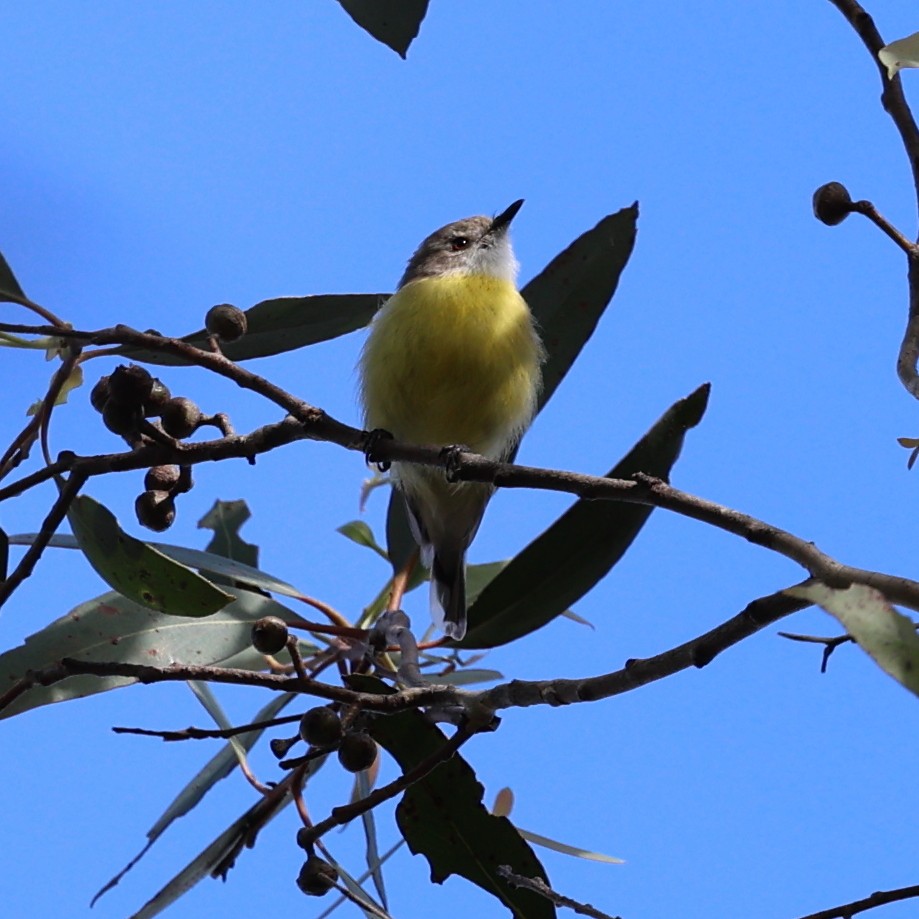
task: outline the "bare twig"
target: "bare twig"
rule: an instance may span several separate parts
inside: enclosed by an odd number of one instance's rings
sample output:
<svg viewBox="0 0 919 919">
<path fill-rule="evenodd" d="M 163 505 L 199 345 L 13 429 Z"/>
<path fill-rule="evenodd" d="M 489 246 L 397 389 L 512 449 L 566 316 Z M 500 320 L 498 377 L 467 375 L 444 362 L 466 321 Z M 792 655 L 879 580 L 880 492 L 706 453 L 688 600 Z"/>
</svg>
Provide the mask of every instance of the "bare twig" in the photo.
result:
<svg viewBox="0 0 919 919">
<path fill-rule="evenodd" d="M 72 502 L 85 482 L 85 476 L 79 473 L 71 473 L 59 492 L 58 496 L 44 520 L 37 536 L 9 577 L 0 584 L 0 608 L 13 592 L 32 572 L 40 557 L 63 520 Z"/>
<path fill-rule="evenodd" d="M 439 749 L 426 758 L 416 766 L 389 784 L 376 789 L 368 795 L 349 804 L 333 808 L 329 817 L 301 832 L 303 844 L 314 841 L 337 826 L 341 826 L 382 803 L 391 799 L 425 776 L 441 763 L 450 759 L 454 754 L 474 733 L 467 727 L 461 725 L 450 739 Z"/>
<path fill-rule="evenodd" d="M 919 246 L 909 240 L 880 213 L 872 202 L 867 200 L 860 200 L 852 203 L 851 207 L 853 212 L 859 213 L 865 216 L 879 228 L 906 254 L 911 257 L 919 256 Z"/>
<path fill-rule="evenodd" d="M 167 742 L 181 741 L 191 739 L 225 739 L 254 731 L 296 722 L 301 719 L 302 715 L 280 717 L 225 729 L 203 729 L 191 726 L 183 730 L 174 731 L 124 727 L 116 726 L 112 728 L 113 733 L 157 737 Z"/>
<path fill-rule="evenodd" d="M 919 897 L 919 884 L 888 891 L 878 891 L 863 899 L 803 916 L 799 919 L 852 919 L 856 914 L 867 911 L 886 904 Z"/>
<path fill-rule="evenodd" d="M 820 671 L 822 673 L 826 673 L 830 656 L 842 644 L 854 641 L 851 636 L 846 634 L 832 637 L 811 636 L 785 632 L 780 632 L 776 633 L 781 637 L 797 642 L 819 644 L 823 646 L 823 650 Z"/>
<path fill-rule="evenodd" d="M 872 18 L 857 0 L 829 0 L 840 11 L 858 35 L 868 51 L 880 77 L 882 88 L 881 104 L 889 115 L 898 131 L 910 162 L 917 199 L 917 209 L 919 209 L 919 130 L 906 100 L 899 73 L 889 80 L 886 68 L 878 58 L 878 53 L 886 44 L 876 27 Z"/>
<path fill-rule="evenodd" d="M 536 877 L 530 878 L 514 873 L 508 865 L 501 865 L 496 872 L 512 886 L 529 890 L 543 897 L 551 902 L 556 906 L 572 909 L 575 913 L 597 919 L 619 919 L 597 909 L 591 905 L 574 900 L 558 893 L 551 888 L 540 878 Z"/>
<path fill-rule="evenodd" d="M 896 73 L 892 79 L 888 77 L 886 68 L 878 58 L 878 53 L 885 44 L 871 17 L 857 0 L 829 0 L 843 15 L 855 31 L 868 51 L 880 77 L 882 88 L 881 102 L 899 133 L 911 167 L 916 204 L 919 211 L 919 130 L 903 91 L 900 75 Z M 919 257 L 915 246 L 903 247 L 905 239 L 877 221 L 872 214 L 861 210 L 872 219 L 908 254 L 909 307 L 906 328 L 898 355 L 897 366 L 898 377 L 911 395 L 919 399 L 919 289 Z"/>
</svg>

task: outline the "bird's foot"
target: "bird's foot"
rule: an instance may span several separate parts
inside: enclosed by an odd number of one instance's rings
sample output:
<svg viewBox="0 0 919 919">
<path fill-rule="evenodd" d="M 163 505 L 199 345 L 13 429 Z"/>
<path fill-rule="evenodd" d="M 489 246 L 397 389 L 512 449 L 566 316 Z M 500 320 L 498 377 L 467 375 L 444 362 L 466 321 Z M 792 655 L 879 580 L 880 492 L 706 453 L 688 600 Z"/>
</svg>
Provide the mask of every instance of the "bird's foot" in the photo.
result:
<svg viewBox="0 0 919 919">
<path fill-rule="evenodd" d="M 380 443 L 385 440 L 393 440 L 394 438 L 391 432 L 378 428 L 368 432 L 365 438 L 364 445 L 364 450 L 365 458 L 368 464 L 374 464 L 380 472 L 385 472 L 389 470 L 391 466 L 390 460 L 378 460 L 375 456 L 375 452 Z"/>
<path fill-rule="evenodd" d="M 459 481 L 458 475 L 463 465 L 462 458 L 463 454 L 475 453 L 469 446 L 461 444 L 454 444 L 443 447 L 440 453 L 444 460 L 444 471 L 448 482 L 455 483 Z"/>
</svg>

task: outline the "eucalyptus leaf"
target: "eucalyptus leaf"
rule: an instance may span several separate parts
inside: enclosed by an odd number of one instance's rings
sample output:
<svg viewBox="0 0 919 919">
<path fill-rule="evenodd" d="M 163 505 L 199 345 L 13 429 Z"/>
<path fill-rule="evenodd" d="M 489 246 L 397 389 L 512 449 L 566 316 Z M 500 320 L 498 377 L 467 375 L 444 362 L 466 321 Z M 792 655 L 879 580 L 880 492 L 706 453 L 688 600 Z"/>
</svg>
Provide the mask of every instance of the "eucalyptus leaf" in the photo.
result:
<svg viewBox="0 0 919 919">
<path fill-rule="evenodd" d="M 860 647 L 890 676 L 914 694 L 919 695 L 919 640 L 914 623 L 895 609 L 879 590 L 862 584 L 853 584 L 845 589 L 832 588 L 819 581 L 813 581 L 785 590 L 785 594 L 817 604 L 837 619 Z"/>
<path fill-rule="evenodd" d="M 183 789 L 149 831 L 146 836 L 152 842 L 160 836 L 172 822 L 192 810 L 214 785 L 231 774 L 239 763 L 232 744 L 228 742 L 208 762 Z M 278 693 L 264 706 L 253 715 L 250 721 L 256 723 L 273 719 L 299 695 L 294 693 Z M 262 735 L 265 729 L 257 729 L 245 733 L 236 735 L 233 739 L 246 751 L 250 750 Z"/>
<path fill-rule="evenodd" d="M 253 825 L 263 825 L 275 817 L 279 811 L 291 803 L 290 794 L 273 798 L 263 798 L 250 808 L 215 839 L 165 885 L 130 919 L 151 919 L 160 914 L 206 877 L 210 876 L 229 860 L 233 860 L 244 847 L 251 834 Z"/>
<path fill-rule="evenodd" d="M 81 550 L 97 573 L 113 588 L 131 600 L 155 610 L 181 616 L 200 617 L 207 616 L 225 607 L 232 597 L 205 578 L 123 531 L 112 513 L 100 503 L 84 494 L 74 499 L 68 512 L 68 518 Z"/>
<path fill-rule="evenodd" d="M 547 403 L 591 336 L 614 294 L 634 246 L 637 230 L 638 205 L 634 204 L 605 217 L 594 227 L 581 235 L 559 254 L 533 279 L 521 291 L 535 318 L 547 353 L 547 360 L 543 367 L 543 385 L 539 400 L 540 409 Z"/>
<path fill-rule="evenodd" d="M 206 551 L 257 569 L 259 553 L 258 547 L 242 539 L 238 533 L 242 526 L 252 515 L 245 501 L 240 499 L 231 501 L 217 500 L 211 508 L 198 522 L 198 528 L 210 529 L 213 534 Z"/>
<path fill-rule="evenodd" d="M 418 33 L 428 7 L 428 0 L 339 0 L 340 5 L 356 23 L 374 38 L 391 48 L 404 59 L 411 43 Z"/>
<path fill-rule="evenodd" d="M 367 523 L 361 520 L 354 520 L 337 527 L 337 532 L 359 545 L 371 549 L 385 560 L 389 560 L 386 551 L 378 544 L 370 527 Z"/>
<path fill-rule="evenodd" d="M 130 919 L 153 919 L 205 877 L 209 876 L 225 878 L 237 856 L 245 847 L 254 845 L 253 826 L 263 827 L 293 800 L 288 792 L 282 795 L 263 797 L 245 812 L 177 874 Z M 329 757 L 321 756 L 311 761 L 306 768 L 306 780 L 315 775 Z"/>
<path fill-rule="evenodd" d="M 239 361 L 279 354 L 335 338 L 366 326 L 388 294 L 331 294 L 300 297 L 282 297 L 265 300 L 246 310 L 247 333 L 236 341 L 221 343 L 221 350 L 230 360 Z M 117 353 L 145 363 L 164 365 L 188 365 L 188 361 L 179 356 L 139 348 L 123 347 Z M 208 336 L 204 328 L 183 337 L 182 341 L 200 347 L 207 347 Z"/>
<path fill-rule="evenodd" d="M 234 737 L 221 748 L 182 790 L 147 833 L 147 843 L 135 857 L 94 895 L 91 906 L 104 894 L 115 887 L 122 879 L 142 858 L 157 840 L 174 821 L 192 810 L 214 786 L 219 781 L 231 774 L 239 763 L 236 744 L 248 752 L 263 733 L 265 729 L 257 729 Z M 298 695 L 291 693 L 281 693 L 276 695 L 252 717 L 251 722 L 255 723 L 272 719 Z"/>
<path fill-rule="evenodd" d="M 271 615 L 290 621 L 297 618 L 292 612 L 275 601 L 254 592 L 229 588 L 236 599 L 222 610 L 206 618 L 178 617 L 152 610 L 113 591 L 79 605 L 66 615 L 26 639 L 23 645 L 0 654 L 0 692 L 6 691 L 30 672 L 44 669 L 67 657 L 100 662 L 116 662 L 162 666 L 177 665 L 215 665 L 236 655 L 251 644 L 251 624 L 261 617 Z M 35 685 L 0 712 L 1 719 L 41 706 L 86 696 L 134 683 L 131 677 L 76 675 L 48 686 Z"/>
<path fill-rule="evenodd" d="M 622 556 L 637 536 L 653 508 L 620 502 L 582 499 L 578 501 L 507 564 L 482 591 L 468 611 L 469 629 L 459 648 L 486 648 L 504 644 L 536 630 L 561 614 L 594 586 Z M 705 385 L 671 407 L 606 477 L 624 479 L 640 472 L 666 479 L 681 450 L 686 432 L 699 423 L 707 405 L 709 386 Z"/>
<path fill-rule="evenodd" d="M 441 883 L 452 874 L 461 875 L 494 897 L 513 914 L 531 919 L 550 919 L 557 914 L 551 903 L 531 891 L 512 887 L 497 871 L 504 864 L 522 876 L 547 878 L 538 859 L 507 818 L 494 816 L 482 805 L 483 789 L 470 766 L 458 752 L 406 789 L 396 809 L 397 822 L 412 852 L 424 855 L 430 865 L 432 882 Z M 426 716 L 415 709 L 371 720 L 368 729 L 372 737 L 391 754 L 405 773 L 435 754 L 447 743 L 446 735 Z M 369 692 L 391 691 L 381 681 L 367 677 L 352 677 L 349 686 Z"/>
<path fill-rule="evenodd" d="M 388 909 L 388 905 L 383 874 L 380 865 L 380 857 L 374 812 L 372 808 L 361 814 L 361 819 L 365 837 L 366 851 L 366 859 L 380 903 L 384 909 Z M 361 770 L 355 776 L 355 785 L 360 799 L 366 798 L 372 792 L 371 783 L 367 770 Z M 379 763 L 379 749 L 377 761 Z"/>
<path fill-rule="evenodd" d="M 241 582 L 261 589 L 300 600 L 306 596 L 290 584 L 270 574 L 218 554 L 180 546 L 149 541 L 149 546 L 182 565 L 211 573 L 222 577 L 230 583 Z M 53 548 L 79 549 L 80 545 L 74 536 L 66 534 L 55 534 L 47 544 Z M 31 545 L 37 537 L 37 532 L 11 535 L 9 541 L 11 545 Z"/>
<path fill-rule="evenodd" d="M 27 300 L 26 296 L 4 256 L 0 252 L 0 301 L 16 301 Z"/>
</svg>

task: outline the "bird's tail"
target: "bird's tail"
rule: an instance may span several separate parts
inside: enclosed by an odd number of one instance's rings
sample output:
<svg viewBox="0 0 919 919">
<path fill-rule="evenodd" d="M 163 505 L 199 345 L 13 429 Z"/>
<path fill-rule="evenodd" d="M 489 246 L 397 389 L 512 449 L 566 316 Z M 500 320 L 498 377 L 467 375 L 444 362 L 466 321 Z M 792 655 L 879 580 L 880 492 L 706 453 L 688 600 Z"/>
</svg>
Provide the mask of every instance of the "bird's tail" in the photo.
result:
<svg viewBox="0 0 919 919">
<path fill-rule="evenodd" d="M 437 547 L 434 552 L 431 567 L 431 599 L 432 615 L 436 624 L 449 637 L 459 641 L 466 635 L 465 548 Z"/>
</svg>

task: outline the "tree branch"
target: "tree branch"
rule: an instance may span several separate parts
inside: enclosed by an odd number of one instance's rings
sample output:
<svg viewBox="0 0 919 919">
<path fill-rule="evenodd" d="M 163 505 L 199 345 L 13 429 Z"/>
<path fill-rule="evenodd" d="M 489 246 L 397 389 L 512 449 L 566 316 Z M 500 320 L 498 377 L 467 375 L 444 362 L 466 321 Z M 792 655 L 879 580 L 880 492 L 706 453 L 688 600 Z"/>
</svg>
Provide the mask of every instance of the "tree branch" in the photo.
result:
<svg viewBox="0 0 919 919">
<path fill-rule="evenodd" d="M 803 916 L 799 919 L 849 919 L 858 913 L 864 912 L 883 905 L 908 899 L 919 897 L 919 884 L 894 890 L 876 892 L 863 899 Z"/>
<path fill-rule="evenodd" d="M 880 77 L 882 87 L 881 104 L 892 120 L 899 133 L 911 167 L 914 185 L 916 189 L 917 210 L 919 210 L 919 130 L 906 100 L 899 73 L 889 80 L 886 68 L 878 58 L 878 52 L 886 45 L 869 14 L 856 0 L 829 0 L 839 10 L 860 38 L 868 51 Z"/>
<path fill-rule="evenodd" d="M 62 487 L 57 498 L 46 516 L 36 537 L 10 576 L 0 583 L 0 608 L 13 592 L 32 572 L 40 557 L 63 520 L 72 502 L 85 482 L 86 476 L 78 472 L 72 472 Z"/>
<path fill-rule="evenodd" d="M 558 893 L 551 888 L 540 877 L 528 878 L 515 873 L 506 865 L 502 865 L 497 869 L 497 873 L 513 886 L 519 888 L 524 888 L 544 897 L 556 906 L 566 907 L 573 910 L 576 914 L 586 916 L 592 919 L 619 919 L 597 909 L 591 905 L 574 900 Z"/>
<path fill-rule="evenodd" d="M 450 759 L 457 751 L 475 733 L 465 725 L 461 725 L 446 743 L 413 768 L 392 782 L 349 804 L 333 808 L 328 818 L 300 831 L 298 841 L 301 845 L 308 846 L 337 826 L 343 826 L 355 818 L 384 802 L 391 799 L 424 777 L 440 764 Z"/>
<path fill-rule="evenodd" d="M 879 74 L 882 87 L 881 104 L 897 128 L 911 167 L 916 204 L 919 211 L 919 130 L 905 97 L 899 73 L 890 79 L 884 66 L 878 58 L 878 53 L 885 44 L 871 17 L 856 0 L 829 0 L 843 15 L 865 45 Z M 909 306 L 907 323 L 897 360 L 897 374 L 903 385 L 913 397 L 919 399 L 919 292 L 919 257 L 914 246 L 911 251 L 907 250 L 908 263 Z M 901 240 L 882 227 L 887 234 L 903 248 Z"/>
<path fill-rule="evenodd" d="M 42 670 L 31 671 L 0 696 L 0 711 L 35 685 L 48 686 L 78 674 L 128 677 L 143 683 L 195 680 L 260 687 L 283 692 L 299 692 L 385 714 L 421 707 L 435 706 L 462 707 L 474 714 L 496 711 L 503 708 L 569 704 L 599 700 L 630 691 L 690 667 L 702 668 L 722 651 L 754 634 L 766 626 L 805 607 L 807 603 L 779 591 L 750 602 L 741 612 L 724 623 L 688 642 L 650 658 L 628 661 L 623 669 L 611 673 L 576 680 L 514 681 L 476 693 L 453 686 L 432 684 L 408 688 L 392 694 L 365 693 L 312 680 L 305 683 L 298 677 L 218 667 L 186 665 L 155 666 L 120 662 L 96 662 L 66 658 Z"/>
</svg>

